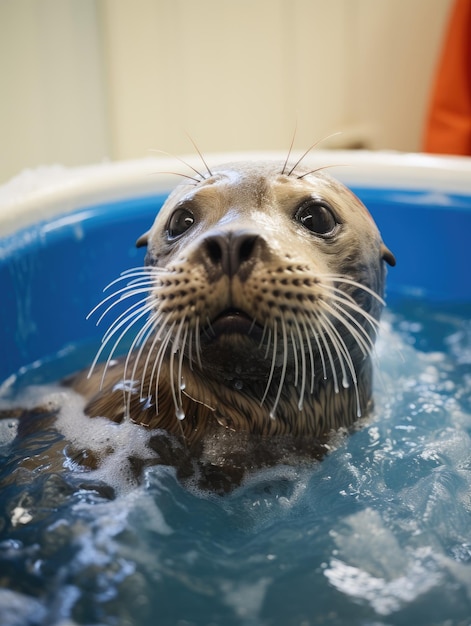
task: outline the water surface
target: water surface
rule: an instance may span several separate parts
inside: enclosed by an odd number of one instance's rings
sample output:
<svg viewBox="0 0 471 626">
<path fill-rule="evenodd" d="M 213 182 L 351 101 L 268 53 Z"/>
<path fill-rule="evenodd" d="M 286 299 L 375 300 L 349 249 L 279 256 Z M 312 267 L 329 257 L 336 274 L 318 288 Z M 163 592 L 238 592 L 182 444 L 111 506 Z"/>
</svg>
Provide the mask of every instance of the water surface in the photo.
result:
<svg viewBox="0 0 471 626">
<path fill-rule="evenodd" d="M 353 435 L 337 437 L 333 451 L 321 462 L 306 466 L 285 466 L 262 470 L 224 498 L 181 486 L 170 468 L 148 468 L 143 485 L 136 487 L 115 467 L 94 477 L 72 468 L 47 467 L 48 450 L 63 444 L 59 436 L 27 434 L 20 443 L 14 437 L 18 423 L 13 419 L 0 422 L 0 568 L 0 623 L 10 626 L 95 625 L 268 625 L 369 625 L 462 626 L 471 624 L 471 326 L 469 308 L 446 310 L 415 302 L 398 305 L 386 314 L 377 346 L 374 414 Z M 54 361 L 27 369 L 15 384 L 21 399 L 34 392 L 23 389 L 24 383 L 49 382 L 56 373 L 87 363 L 89 347 L 71 348 Z M 42 458 L 42 471 L 18 467 L 20 457 Z M 108 484 L 121 481 L 122 490 L 114 498 Z M 50 388 L 39 391 L 55 399 L 59 390 Z"/>
</svg>

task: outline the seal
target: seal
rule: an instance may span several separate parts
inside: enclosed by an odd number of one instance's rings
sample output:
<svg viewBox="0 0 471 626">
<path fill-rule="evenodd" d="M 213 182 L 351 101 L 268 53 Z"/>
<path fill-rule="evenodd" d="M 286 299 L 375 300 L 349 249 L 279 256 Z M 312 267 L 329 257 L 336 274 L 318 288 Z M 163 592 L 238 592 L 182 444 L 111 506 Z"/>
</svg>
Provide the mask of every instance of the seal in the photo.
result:
<svg viewBox="0 0 471 626">
<path fill-rule="evenodd" d="M 351 426 L 361 417 L 367 415 L 372 405 L 372 370 L 371 357 L 383 304 L 386 264 L 395 265 L 395 257 L 385 245 L 368 210 L 348 188 L 322 171 L 275 162 L 241 162 L 220 166 L 178 185 L 165 202 L 150 230 L 138 239 L 137 246 L 147 246 L 144 267 L 129 270 L 112 283 L 112 291 L 92 313 L 100 312 L 100 323 L 115 313 L 90 372 L 77 375 L 69 384 L 87 399 L 86 414 L 121 422 L 126 419 L 150 429 L 160 429 L 180 439 L 191 455 L 201 456 L 216 439 L 225 441 L 225 452 L 233 451 L 231 432 L 239 435 L 240 465 L 251 465 L 244 451 L 252 447 L 260 454 L 260 442 L 290 440 L 294 447 L 319 451 L 337 429 Z M 116 360 L 115 354 L 125 337 L 134 334 L 127 353 Z M 267 457 L 276 462 L 277 455 L 272 448 Z M 219 448 L 216 456 L 226 458 Z"/>
</svg>

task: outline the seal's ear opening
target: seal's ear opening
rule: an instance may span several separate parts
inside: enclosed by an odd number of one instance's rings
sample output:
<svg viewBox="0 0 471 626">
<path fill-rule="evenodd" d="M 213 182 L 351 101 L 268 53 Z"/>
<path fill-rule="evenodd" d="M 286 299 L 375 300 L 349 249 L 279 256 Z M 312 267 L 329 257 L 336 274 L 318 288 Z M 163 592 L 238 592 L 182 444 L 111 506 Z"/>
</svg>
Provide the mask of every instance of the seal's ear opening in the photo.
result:
<svg viewBox="0 0 471 626">
<path fill-rule="evenodd" d="M 136 242 L 136 247 L 139 248 L 147 246 L 148 242 L 148 240 L 149 232 L 147 232 L 140 236 Z"/>
<path fill-rule="evenodd" d="M 392 267 L 396 265 L 396 261 L 395 257 L 391 251 L 382 243 L 381 246 L 381 256 L 384 261 L 388 263 Z"/>
</svg>

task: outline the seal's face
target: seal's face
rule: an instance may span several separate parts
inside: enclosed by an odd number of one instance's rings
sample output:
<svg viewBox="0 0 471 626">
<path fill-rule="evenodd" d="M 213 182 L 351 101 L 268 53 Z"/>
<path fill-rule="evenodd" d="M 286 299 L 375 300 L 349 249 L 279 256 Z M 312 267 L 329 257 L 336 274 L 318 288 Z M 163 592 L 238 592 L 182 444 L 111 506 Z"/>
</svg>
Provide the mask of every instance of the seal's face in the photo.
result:
<svg viewBox="0 0 471 626">
<path fill-rule="evenodd" d="M 128 401 L 128 410 L 133 420 L 154 426 L 163 423 L 154 416 L 170 410 L 160 396 L 172 397 L 172 413 L 199 432 L 205 429 L 195 416 L 205 406 L 218 423 L 234 429 L 269 434 L 284 432 L 322 436 L 330 429 L 350 424 L 367 410 L 371 395 L 370 355 L 382 306 L 385 273 L 383 260 L 394 264 L 394 256 L 385 248 L 375 224 L 364 206 L 347 188 L 325 174 L 302 171 L 288 175 L 279 163 L 239 163 L 218 168 L 207 178 L 191 185 L 183 183 L 170 195 L 150 231 L 139 240 L 138 245 L 147 245 L 146 266 L 137 285 L 150 287 L 146 305 L 136 311 L 149 313 L 149 319 L 139 337 L 142 345 L 126 362 L 124 379 L 131 380 L 130 393 L 140 397 Z"/>
</svg>

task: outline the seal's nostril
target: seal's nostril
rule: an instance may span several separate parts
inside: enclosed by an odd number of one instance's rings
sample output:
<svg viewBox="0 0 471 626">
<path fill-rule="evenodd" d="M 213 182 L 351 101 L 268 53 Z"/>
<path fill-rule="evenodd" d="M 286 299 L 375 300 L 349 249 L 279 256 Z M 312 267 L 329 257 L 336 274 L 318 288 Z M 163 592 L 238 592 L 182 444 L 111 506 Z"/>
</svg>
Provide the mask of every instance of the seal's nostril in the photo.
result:
<svg viewBox="0 0 471 626">
<path fill-rule="evenodd" d="M 246 235 L 246 237 L 239 241 L 239 245 L 238 250 L 235 250 L 236 255 L 238 255 L 239 260 L 241 263 L 251 258 L 253 254 L 256 241 L 259 237 L 256 235 Z"/>
<path fill-rule="evenodd" d="M 255 253 L 256 243 L 258 239 L 258 235 L 251 232 L 243 231 L 230 231 L 226 233 L 212 235 L 205 240 L 205 248 L 208 260 L 212 265 L 214 269 L 216 267 L 229 276 L 233 276 L 240 270 L 242 265 L 245 264 L 252 259 Z"/>
<path fill-rule="evenodd" d="M 224 255 L 223 248 L 225 244 L 222 236 L 215 236 L 217 237 L 212 237 L 205 242 L 208 255 L 211 261 L 216 265 L 220 264 Z"/>
</svg>

